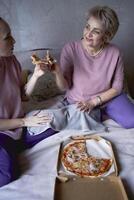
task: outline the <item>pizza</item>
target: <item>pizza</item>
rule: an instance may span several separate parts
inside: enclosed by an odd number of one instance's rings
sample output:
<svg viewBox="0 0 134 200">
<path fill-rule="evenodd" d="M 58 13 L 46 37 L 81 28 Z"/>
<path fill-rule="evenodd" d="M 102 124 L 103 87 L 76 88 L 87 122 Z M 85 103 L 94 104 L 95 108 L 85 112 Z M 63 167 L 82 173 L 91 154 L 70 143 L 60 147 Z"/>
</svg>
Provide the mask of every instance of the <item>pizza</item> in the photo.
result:
<svg viewBox="0 0 134 200">
<path fill-rule="evenodd" d="M 56 61 L 50 54 L 48 50 L 45 57 L 45 59 L 48 63 L 49 65 L 53 65 Z"/>
<path fill-rule="evenodd" d="M 71 142 L 64 147 L 62 152 L 61 155 L 61 161 L 63 166 L 66 170 L 75 174 L 82 177 L 96 177 L 100 176 L 104 174 L 109 170 L 112 165 L 112 159 L 110 158 L 99 158 L 88 154 L 86 150 L 86 141 L 84 140 L 78 140 Z"/>
<path fill-rule="evenodd" d="M 31 57 L 32 61 L 32 63 L 36 65 L 41 64 L 45 64 L 43 65 L 49 66 L 50 69 L 56 62 L 56 61 L 50 54 L 48 50 L 46 54 L 44 57 L 45 58 L 40 59 L 42 58 L 40 58 L 35 54 L 34 53 Z"/>
</svg>

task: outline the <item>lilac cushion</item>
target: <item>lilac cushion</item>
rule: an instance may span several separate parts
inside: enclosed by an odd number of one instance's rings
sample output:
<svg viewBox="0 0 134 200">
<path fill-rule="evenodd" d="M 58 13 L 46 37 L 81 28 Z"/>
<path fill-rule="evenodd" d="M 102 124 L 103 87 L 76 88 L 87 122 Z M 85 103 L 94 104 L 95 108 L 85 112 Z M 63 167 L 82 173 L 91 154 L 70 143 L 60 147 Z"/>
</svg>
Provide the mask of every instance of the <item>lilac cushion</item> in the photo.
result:
<svg viewBox="0 0 134 200">
<path fill-rule="evenodd" d="M 114 120 L 123 127 L 126 128 L 134 128 L 134 105 L 129 99 L 125 93 L 122 94 L 116 97 L 106 104 L 105 112 L 107 113 L 110 118 Z"/>
</svg>

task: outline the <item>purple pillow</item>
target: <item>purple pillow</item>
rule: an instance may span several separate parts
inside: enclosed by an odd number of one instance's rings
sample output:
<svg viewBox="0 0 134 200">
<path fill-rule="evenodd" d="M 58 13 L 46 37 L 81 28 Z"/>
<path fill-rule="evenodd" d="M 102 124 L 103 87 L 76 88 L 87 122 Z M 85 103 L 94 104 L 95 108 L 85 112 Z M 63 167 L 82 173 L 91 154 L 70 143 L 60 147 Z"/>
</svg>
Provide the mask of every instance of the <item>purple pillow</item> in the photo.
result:
<svg viewBox="0 0 134 200">
<path fill-rule="evenodd" d="M 122 127 L 127 128 L 134 128 L 134 105 L 129 99 L 125 93 L 122 94 L 116 97 L 107 103 L 106 106 L 105 111 L 107 115 L 108 113 L 108 116 L 122 126 Z"/>
</svg>

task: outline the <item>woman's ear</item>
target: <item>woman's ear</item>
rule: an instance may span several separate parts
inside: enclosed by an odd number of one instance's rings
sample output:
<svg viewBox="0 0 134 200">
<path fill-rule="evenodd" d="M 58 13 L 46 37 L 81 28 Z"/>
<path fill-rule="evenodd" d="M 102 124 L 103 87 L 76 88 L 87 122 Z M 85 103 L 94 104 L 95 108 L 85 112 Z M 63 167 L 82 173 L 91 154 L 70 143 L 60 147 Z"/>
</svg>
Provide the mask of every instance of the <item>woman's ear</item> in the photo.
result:
<svg viewBox="0 0 134 200">
<path fill-rule="evenodd" d="M 104 37 L 105 37 L 106 44 L 107 43 L 108 43 L 112 40 L 113 36 L 110 32 L 107 32 Z"/>
</svg>

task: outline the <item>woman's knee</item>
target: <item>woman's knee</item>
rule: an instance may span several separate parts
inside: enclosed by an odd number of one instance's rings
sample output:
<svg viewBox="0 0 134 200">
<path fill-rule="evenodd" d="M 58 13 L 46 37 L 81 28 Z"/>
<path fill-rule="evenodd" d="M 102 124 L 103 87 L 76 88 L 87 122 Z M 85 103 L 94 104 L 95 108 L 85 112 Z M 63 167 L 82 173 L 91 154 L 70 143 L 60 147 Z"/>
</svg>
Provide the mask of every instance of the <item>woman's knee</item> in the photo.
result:
<svg viewBox="0 0 134 200">
<path fill-rule="evenodd" d="M 0 187 L 1 187 L 11 182 L 12 180 L 12 162 L 10 157 L 4 148 L 0 147 Z"/>
<path fill-rule="evenodd" d="M 122 94 L 116 97 L 106 104 L 105 112 L 107 113 L 110 118 L 114 120 L 119 124 L 125 128 L 134 128 L 134 102 L 133 104 L 125 93 L 122 93 Z"/>
</svg>

